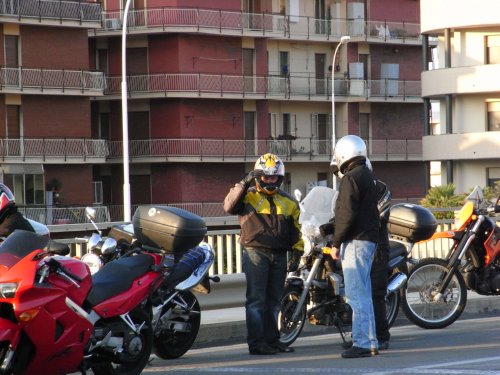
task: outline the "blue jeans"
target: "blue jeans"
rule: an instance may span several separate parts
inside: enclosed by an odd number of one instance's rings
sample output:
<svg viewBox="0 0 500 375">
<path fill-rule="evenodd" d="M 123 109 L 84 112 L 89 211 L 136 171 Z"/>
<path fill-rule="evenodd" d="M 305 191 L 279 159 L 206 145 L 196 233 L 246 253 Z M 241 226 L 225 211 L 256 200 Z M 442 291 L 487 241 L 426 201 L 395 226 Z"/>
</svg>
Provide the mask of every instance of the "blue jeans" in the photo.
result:
<svg viewBox="0 0 500 375">
<path fill-rule="evenodd" d="M 252 248 L 243 250 L 243 254 L 242 263 L 247 283 L 245 308 L 246 308 L 247 341 L 250 351 L 263 344 L 267 344 L 271 346 L 276 346 L 279 340 L 278 319 L 281 298 L 283 294 L 286 275 L 287 261 L 286 252 L 282 251 L 265 250 Z"/>
<path fill-rule="evenodd" d="M 367 349 L 373 348 L 378 349 L 378 342 L 376 336 L 376 331 L 372 301 L 371 280 L 370 273 L 374 257 L 376 247 L 375 243 L 368 241 L 353 240 L 345 242 L 341 245 L 341 255 L 344 278 L 346 299 L 353 311 L 352 336 L 354 346 Z"/>
</svg>

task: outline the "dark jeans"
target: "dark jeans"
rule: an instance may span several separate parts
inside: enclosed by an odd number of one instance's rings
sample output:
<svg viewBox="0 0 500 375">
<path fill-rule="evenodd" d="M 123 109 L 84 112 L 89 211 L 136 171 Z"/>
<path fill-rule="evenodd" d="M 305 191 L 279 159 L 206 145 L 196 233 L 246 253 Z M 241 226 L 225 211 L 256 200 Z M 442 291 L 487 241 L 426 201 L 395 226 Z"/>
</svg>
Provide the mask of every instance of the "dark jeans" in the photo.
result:
<svg viewBox="0 0 500 375">
<path fill-rule="evenodd" d="M 243 257 L 242 262 L 247 284 L 245 305 L 246 309 L 247 341 L 250 350 L 257 348 L 260 345 L 267 344 L 272 346 L 276 346 L 279 340 L 278 321 L 278 316 L 280 308 L 280 301 L 284 291 L 284 285 L 286 276 L 287 260 L 286 252 L 266 250 L 252 248 L 243 250 Z"/>
<path fill-rule="evenodd" d="M 371 271 L 372 296 L 376 329 L 377 338 L 379 342 L 386 341 L 390 339 L 389 327 L 386 318 L 386 308 L 385 299 L 388 282 L 388 255 L 389 249 L 382 247 L 383 248 L 378 247 L 376 251 Z"/>
</svg>

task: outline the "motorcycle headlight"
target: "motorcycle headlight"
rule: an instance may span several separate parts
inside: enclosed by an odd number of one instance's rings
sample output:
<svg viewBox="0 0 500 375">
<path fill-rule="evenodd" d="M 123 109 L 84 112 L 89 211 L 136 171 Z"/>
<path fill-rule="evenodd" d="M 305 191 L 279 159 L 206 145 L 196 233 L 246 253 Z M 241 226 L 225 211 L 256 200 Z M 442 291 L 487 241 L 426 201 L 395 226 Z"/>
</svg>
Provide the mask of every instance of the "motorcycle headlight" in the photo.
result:
<svg viewBox="0 0 500 375">
<path fill-rule="evenodd" d="M 18 288 L 18 283 L 0 283 L 0 297 L 5 298 L 13 298 Z"/>
</svg>

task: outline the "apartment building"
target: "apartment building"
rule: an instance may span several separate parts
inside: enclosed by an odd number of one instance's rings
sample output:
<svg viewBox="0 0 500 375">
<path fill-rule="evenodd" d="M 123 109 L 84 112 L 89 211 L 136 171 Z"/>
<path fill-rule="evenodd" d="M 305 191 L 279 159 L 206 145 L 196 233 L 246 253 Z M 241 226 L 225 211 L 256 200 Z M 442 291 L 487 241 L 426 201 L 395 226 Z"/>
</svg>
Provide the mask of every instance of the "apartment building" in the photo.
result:
<svg viewBox="0 0 500 375">
<path fill-rule="evenodd" d="M 439 102 L 439 120 L 426 119 L 426 124 L 438 123 L 439 127 L 427 126 L 426 134 L 423 138 L 423 160 L 441 162 L 441 177 L 443 183 L 454 183 L 458 192 L 467 192 L 476 185 L 485 186 L 493 186 L 494 182 L 500 180 L 500 89 L 497 78 L 500 72 L 500 2 L 493 0 L 479 0 L 471 7 L 469 2 L 462 0 L 421 0 L 421 28 L 424 40 L 434 37 L 438 38 L 438 58 L 422 76 L 422 93 L 426 109 L 431 101 Z M 430 62 L 432 55 L 426 48 L 425 59 Z"/>
<path fill-rule="evenodd" d="M 28 205 L 46 205 L 83 202 L 92 202 L 94 180 L 92 174 L 93 162 L 105 162 L 105 153 L 99 151 L 103 143 L 92 138 L 90 115 L 90 99 L 103 95 L 105 84 L 103 73 L 91 71 L 89 66 L 88 29 L 101 27 L 101 8 L 99 4 L 82 2 L 36 0 L 7 1 L 0 4 L 1 59 L 0 78 L 0 179 L 14 190 L 17 203 L 21 206 Z"/>
<path fill-rule="evenodd" d="M 297 187 L 303 191 L 319 183 L 333 184 L 328 172 L 332 153 L 332 140 L 347 134 L 356 134 L 366 139 L 375 174 L 389 184 L 396 199 L 419 199 L 427 193 L 428 171 L 422 157 L 422 137 L 424 133 L 424 105 L 421 98 L 422 42 L 420 35 L 419 2 L 414 0 L 224 0 L 211 2 L 191 0 L 158 0 L 145 2 L 133 1 L 127 17 L 126 66 L 131 199 L 133 204 L 158 203 L 179 204 L 204 216 L 222 215 L 220 203 L 231 185 L 245 175 L 259 155 L 266 152 L 276 152 L 285 162 L 287 172 L 284 188 L 291 191 Z M 89 32 L 91 68 L 105 72 L 107 83 L 104 96 L 95 96 L 92 101 L 92 139 L 106 139 L 106 163 L 94 163 L 92 176 L 102 187 L 103 204 L 122 205 L 123 166 L 122 162 L 121 63 L 124 1 L 108 0 L 103 3 L 103 27 Z M 342 36 L 350 36 L 349 43 L 338 46 Z M 332 125 L 332 77 L 335 117 Z"/>
</svg>

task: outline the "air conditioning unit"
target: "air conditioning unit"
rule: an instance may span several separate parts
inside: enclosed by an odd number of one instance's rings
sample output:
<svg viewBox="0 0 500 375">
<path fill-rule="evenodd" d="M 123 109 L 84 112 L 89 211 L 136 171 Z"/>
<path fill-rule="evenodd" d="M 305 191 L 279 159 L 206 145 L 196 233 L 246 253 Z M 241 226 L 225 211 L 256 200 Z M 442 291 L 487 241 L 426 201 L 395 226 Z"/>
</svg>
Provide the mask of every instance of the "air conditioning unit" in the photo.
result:
<svg viewBox="0 0 500 375">
<path fill-rule="evenodd" d="M 122 28 L 121 19 L 117 18 L 115 19 L 107 19 L 106 22 L 106 29 L 110 29 L 111 30 L 116 29 L 120 29 Z"/>
</svg>

